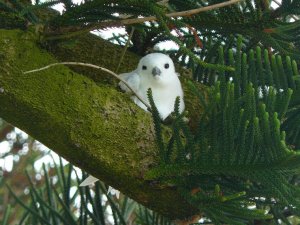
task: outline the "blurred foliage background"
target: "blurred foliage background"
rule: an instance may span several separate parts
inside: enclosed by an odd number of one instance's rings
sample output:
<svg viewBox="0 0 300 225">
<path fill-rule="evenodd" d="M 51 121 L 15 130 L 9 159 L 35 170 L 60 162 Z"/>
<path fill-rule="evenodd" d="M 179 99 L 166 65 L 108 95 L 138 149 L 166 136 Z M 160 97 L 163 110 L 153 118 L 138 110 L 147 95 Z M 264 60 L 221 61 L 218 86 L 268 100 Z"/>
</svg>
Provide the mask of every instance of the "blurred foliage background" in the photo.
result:
<svg viewBox="0 0 300 225">
<path fill-rule="evenodd" d="M 108 194 L 108 188 L 103 182 L 98 182 L 92 187 L 79 187 L 79 184 L 88 176 L 78 168 L 75 168 L 56 154 L 20 130 L 1 120 L 1 126 L 0 131 L 1 139 L 0 148 L 1 152 L 0 211 L 1 224 L 46 224 L 50 225 L 59 224 L 71 225 L 74 224 L 95 224 L 99 225 L 112 224 L 132 225 L 137 224 L 173 224 L 169 220 L 140 205 L 122 194 L 117 199 L 115 195 Z"/>
</svg>

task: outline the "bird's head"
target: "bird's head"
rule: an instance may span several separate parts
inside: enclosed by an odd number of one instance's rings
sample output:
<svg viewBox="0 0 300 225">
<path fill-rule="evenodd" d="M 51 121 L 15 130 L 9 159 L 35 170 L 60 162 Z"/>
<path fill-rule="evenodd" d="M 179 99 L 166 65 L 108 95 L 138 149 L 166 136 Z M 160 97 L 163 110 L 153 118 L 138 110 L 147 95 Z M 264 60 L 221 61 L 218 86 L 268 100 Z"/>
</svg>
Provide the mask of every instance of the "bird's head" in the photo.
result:
<svg viewBox="0 0 300 225">
<path fill-rule="evenodd" d="M 167 82 L 175 76 L 177 76 L 175 70 L 174 64 L 171 58 L 168 56 L 164 54 L 160 53 L 152 53 L 143 57 L 139 62 L 137 70 L 141 77 L 148 80 L 161 83 Z"/>
</svg>

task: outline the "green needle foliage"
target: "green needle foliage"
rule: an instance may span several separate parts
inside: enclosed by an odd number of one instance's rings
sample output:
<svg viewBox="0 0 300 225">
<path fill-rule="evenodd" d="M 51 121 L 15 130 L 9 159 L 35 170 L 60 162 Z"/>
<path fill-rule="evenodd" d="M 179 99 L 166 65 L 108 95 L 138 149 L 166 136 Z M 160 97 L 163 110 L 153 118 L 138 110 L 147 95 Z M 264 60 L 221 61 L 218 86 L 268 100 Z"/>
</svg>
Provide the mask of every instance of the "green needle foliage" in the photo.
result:
<svg viewBox="0 0 300 225">
<path fill-rule="evenodd" d="M 198 47 L 207 49 L 206 41 L 210 41 L 212 45 L 217 45 L 224 42 L 230 46 L 232 35 L 240 34 L 247 38 L 247 46 L 250 48 L 257 45 L 257 44 L 272 48 L 284 55 L 289 55 L 295 58 L 300 58 L 300 51 L 296 48 L 300 46 L 299 37 L 300 22 L 289 20 L 294 15 L 300 14 L 300 4 L 299 0 L 285 0 L 280 6 L 275 9 L 271 6 L 272 1 L 264 0 L 245 0 L 240 3 L 226 7 L 189 16 L 181 17 L 170 19 L 165 16 L 168 13 L 184 11 L 202 7 L 222 2 L 219 0 L 211 0 L 207 1 L 197 0 L 171 0 L 164 4 L 160 4 L 156 1 L 152 0 L 141 1 L 133 0 L 114 0 L 116 1 L 104 0 L 84 1 L 79 4 L 75 4 L 70 0 L 64 0 L 36 1 L 34 5 L 26 4 L 16 0 L 0 1 L 0 7 L 4 13 L 11 13 L 25 20 L 29 24 L 40 25 L 44 26 L 43 35 L 50 39 L 53 38 L 66 37 L 72 33 L 83 33 L 98 28 L 105 28 L 113 26 L 119 26 L 118 22 L 124 18 L 134 18 L 152 16 L 156 16 L 160 22 L 158 27 L 157 23 L 141 24 L 132 24 L 136 29 L 136 33 L 133 39 L 134 44 L 133 48 L 142 54 L 157 43 L 167 40 L 174 40 L 180 47 L 181 53 L 188 55 L 203 66 L 213 66 L 200 61 L 191 54 Z M 64 5 L 64 10 L 61 15 L 48 10 L 48 14 L 43 10 L 60 3 Z M 174 30 L 181 35 L 178 38 L 169 33 L 168 29 Z M 111 24 L 105 24 L 108 20 Z M 211 57 L 204 59 L 208 61 Z M 196 42 L 196 48 L 190 45 L 195 45 Z"/>
<path fill-rule="evenodd" d="M 297 78 L 297 71 L 292 69 L 292 63 L 297 67 L 296 63 L 288 57 L 283 61 L 280 55 L 269 55 L 268 50 L 263 50 L 259 47 L 246 53 L 241 52 L 242 37 L 239 37 L 237 51 L 230 50 L 224 54 L 221 46 L 219 50 L 219 62 L 226 62 L 235 67 L 235 72 L 227 72 L 210 74 L 210 88 L 205 102 L 203 104 L 203 97 L 198 100 L 204 109 L 195 132 L 191 131 L 178 112 L 179 100 L 175 101 L 174 114 L 174 120 L 171 127 L 173 132 L 172 137 L 168 143 L 161 143 L 161 130 L 158 113 L 151 99 L 151 91 L 149 94 L 155 128 L 162 158 L 160 165 L 148 173 L 148 179 L 156 179 L 167 184 L 176 186 L 181 189 L 184 197 L 192 204 L 198 207 L 214 224 L 241 224 L 250 223 L 255 219 L 271 219 L 278 220 L 285 206 L 299 212 L 300 204 L 300 188 L 291 179 L 300 174 L 300 154 L 290 146 L 291 143 L 286 141 L 286 137 L 290 130 L 286 131 L 281 128 L 282 124 L 289 120 L 289 105 L 293 91 L 297 92 L 299 85 Z M 203 76 L 197 79 L 207 81 L 207 77 Z"/>
<path fill-rule="evenodd" d="M 287 224 L 291 224 L 290 219 L 300 217 L 299 187 L 300 177 L 300 113 L 299 68 L 296 62 L 300 57 L 300 0 L 284 0 L 276 9 L 272 5 L 277 1 L 267 0 L 245 0 L 230 6 L 187 16 L 169 18 L 165 14 L 199 8 L 222 2 L 221 0 L 170 0 L 166 2 L 150 0 L 143 1 L 133 0 L 86 0 L 77 5 L 70 0 L 36 1 L 34 5 L 24 1 L 8 0 L 0 2 L 0 29 L 25 29 L 33 27 L 41 34 L 41 46 L 51 46 L 53 38 L 57 41 L 88 32 L 94 29 L 104 29 L 119 26 L 124 19 L 134 19 L 142 17 L 155 16 L 157 21 L 130 24 L 124 27 L 129 34 L 134 27 L 129 49 L 140 55 L 144 55 L 158 44 L 170 40 L 178 45 L 179 49 L 166 51 L 180 66 L 190 70 L 193 78 L 189 87 L 199 97 L 198 102 L 202 110 L 196 123 L 196 129 L 191 130 L 186 121 L 187 114 L 179 114 L 180 98 L 175 101 L 171 127 L 172 137 L 167 142 L 163 136 L 163 128 L 150 89 L 148 95 L 152 110 L 157 145 L 160 155 L 160 163 L 147 174 L 147 178 L 178 189 L 188 202 L 205 214 L 200 223 L 229 224 L 257 224 L 256 222 L 268 224 L 279 224 L 279 220 Z M 134 211 L 137 224 L 172 224 L 168 220 L 125 198 L 117 205 L 111 197 L 106 195 L 106 190 L 103 184 L 97 184 L 95 189 L 77 188 L 75 192 L 70 192 L 71 187 L 76 186 L 82 181 L 77 177 L 77 181 L 71 180 L 72 167 L 66 168 L 61 165 L 55 167 L 57 173 L 55 182 L 49 178 L 44 167 L 45 185 L 37 189 L 32 180 L 30 188 L 30 204 L 25 203 L 11 191 L 15 198 L 25 209 L 20 224 L 105 224 L 107 220 L 107 207 L 111 207 L 114 224 L 127 224 Z M 109 40 L 122 45 L 127 43 L 128 35 L 115 35 Z M 48 8 L 60 3 L 64 5 L 64 11 L 60 14 Z M 8 206 L 1 223 L 5 224 L 11 211 Z M 197 89 L 198 83 L 205 86 L 206 93 Z M 82 204 L 76 208 L 75 199 L 79 199 Z M 106 205 L 101 204 L 105 195 L 107 199 Z"/>
<path fill-rule="evenodd" d="M 79 184 L 87 177 L 84 173 L 82 179 L 77 176 L 77 173 L 71 164 L 63 165 L 61 158 L 59 163 L 54 163 L 55 176 L 50 176 L 48 168 L 43 164 L 43 174 L 41 182 L 35 179 L 36 173 L 32 174 L 26 173 L 29 183 L 29 192 L 25 195 L 17 196 L 11 188 L 7 186 L 9 191 L 19 205 L 20 204 L 24 209 L 23 214 L 19 221 L 19 225 L 25 224 L 29 224 L 33 225 L 37 224 L 60 225 L 62 224 L 67 225 L 77 224 L 84 225 L 92 224 L 99 225 L 113 224 L 117 225 L 138 224 L 149 225 L 162 224 L 169 225 L 173 224 L 169 220 L 142 206 L 125 196 L 121 195 L 120 199 L 116 199 L 113 195 L 107 194 L 107 188 L 102 182 L 96 182 L 94 188 L 86 187 L 80 187 Z M 8 219 L 13 213 L 11 206 L 7 205 L 2 223 L 4 225 L 8 224 Z M 29 196 L 29 201 L 25 199 L 26 195 Z"/>
<path fill-rule="evenodd" d="M 174 223 L 160 215 L 140 205 L 138 211 L 136 222 L 136 224 L 145 225 L 173 225 Z"/>
</svg>

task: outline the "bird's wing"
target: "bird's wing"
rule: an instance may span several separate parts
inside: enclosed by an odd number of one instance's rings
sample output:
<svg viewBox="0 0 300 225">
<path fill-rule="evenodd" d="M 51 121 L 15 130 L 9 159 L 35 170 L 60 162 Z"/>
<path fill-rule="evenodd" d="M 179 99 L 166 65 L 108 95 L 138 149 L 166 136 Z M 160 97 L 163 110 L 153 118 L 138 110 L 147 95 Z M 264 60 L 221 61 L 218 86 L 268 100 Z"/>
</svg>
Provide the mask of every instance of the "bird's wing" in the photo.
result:
<svg viewBox="0 0 300 225">
<path fill-rule="evenodd" d="M 119 75 L 122 79 L 126 81 L 134 91 L 137 91 L 139 87 L 140 82 L 140 78 L 138 74 L 134 71 L 133 71 L 129 73 L 124 73 Z M 131 92 L 131 91 L 121 80 L 119 83 L 120 88 L 126 92 Z"/>
<path fill-rule="evenodd" d="M 96 182 L 97 180 L 98 182 L 98 179 L 90 175 L 91 176 L 89 176 L 78 186 L 88 186 Z"/>
</svg>

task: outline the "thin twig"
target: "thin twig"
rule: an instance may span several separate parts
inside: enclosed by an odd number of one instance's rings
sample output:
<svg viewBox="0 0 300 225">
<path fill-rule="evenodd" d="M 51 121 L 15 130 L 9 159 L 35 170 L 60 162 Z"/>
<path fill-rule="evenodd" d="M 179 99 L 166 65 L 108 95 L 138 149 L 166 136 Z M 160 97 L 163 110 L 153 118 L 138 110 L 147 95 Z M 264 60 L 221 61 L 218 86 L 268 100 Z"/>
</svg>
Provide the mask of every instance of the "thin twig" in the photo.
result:
<svg viewBox="0 0 300 225">
<path fill-rule="evenodd" d="M 126 52 L 130 44 L 130 42 L 134 33 L 135 28 L 133 26 L 129 35 L 128 39 L 122 52 L 122 54 L 119 61 L 116 71 L 117 74 L 119 70 L 119 69 L 124 58 Z"/>
<path fill-rule="evenodd" d="M 59 65 L 76 65 L 88 67 L 99 69 L 111 75 L 125 84 L 133 93 L 148 109 L 148 110 L 151 109 L 151 106 L 141 98 L 141 96 L 133 90 L 131 86 L 123 79 L 118 75 L 110 70 L 99 66 L 87 63 L 77 62 L 62 62 L 58 63 L 55 63 L 47 65 L 47 66 L 32 70 L 24 72 L 23 73 L 25 74 L 37 72 L 48 69 L 48 68 Z"/>
<path fill-rule="evenodd" d="M 148 21 L 156 21 L 158 17 L 152 16 L 149 17 L 139 18 L 127 19 L 112 21 L 106 21 L 95 24 L 93 24 L 84 28 L 80 27 L 80 30 L 70 31 L 70 33 L 65 35 L 63 35 L 51 36 L 51 32 L 48 32 L 50 36 L 45 39 L 51 40 L 58 39 L 66 37 L 75 36 L 75 35 L 94 30 L 106 28 L 104 27 L 120 27 L 128 25 L 142 23 Z M 181 17 L 185 17 L 204 12 L 224 7 L 244 1 L 245 0 L 229 0 L 231 1 L 227 1 L 195 9 L 184 11 L 168 13 L 164 16 L 171 18 Z M 64 30 L 64 33 L 69 32 L 66 30 Z M 74 27 L 70 28 L 74 30 Z"/>
<path fill-rule="evenodd" d="M 175 12 L 166 14 L 166 17 L 172 18 L 181 17 L 185 17 L 189 16 L 203 12 L 208 11 L 215 9 L 224 7 L 230 5 L 235 4 L 244 0 L 229 0 L 231 1 L 227 1 L 220 3 L 219 3 L 212 5 L 195 9 L 185 11 Z M 157 17 L 153 16 L 149 16 L 151 17 L 138 18 L 130 19 L 126 19 L 118 21 L 113 21 L 103 22 L 98 25 L 101 26 L 110 25 L 115 26 L 121 26 L 133 24 L 142 23 L 148 21 L 153 21 L 157 20 Z"/>
</svg>

